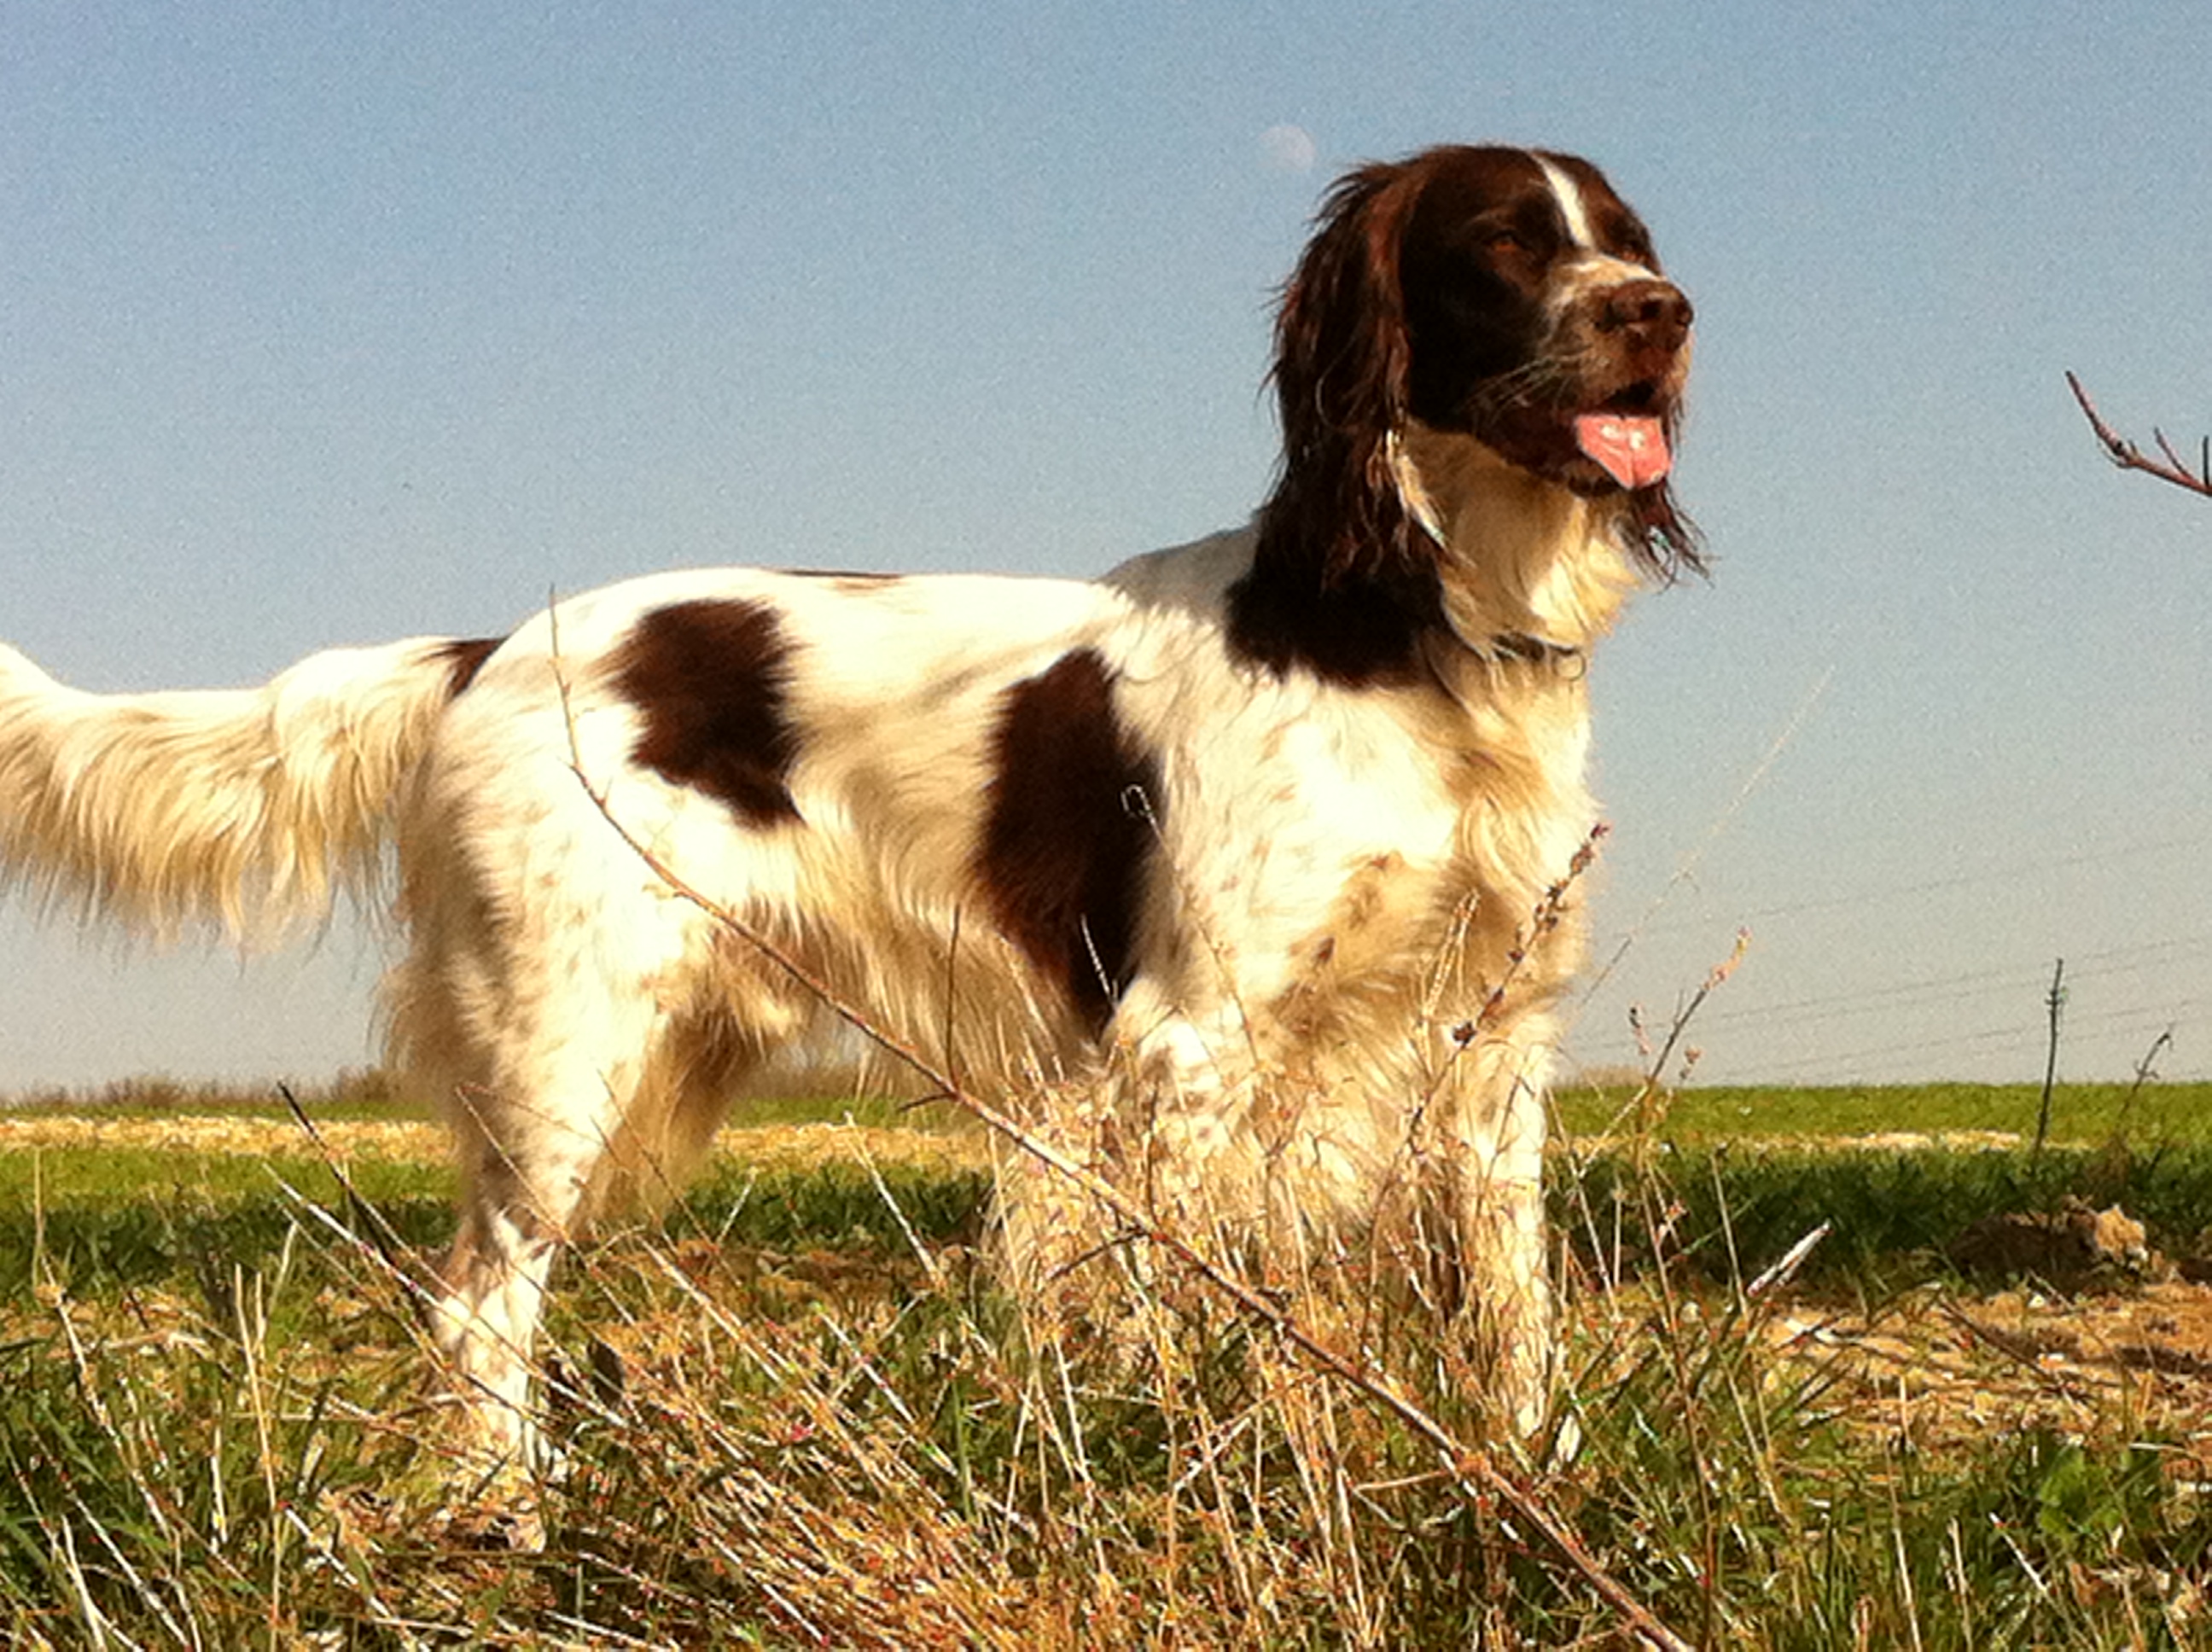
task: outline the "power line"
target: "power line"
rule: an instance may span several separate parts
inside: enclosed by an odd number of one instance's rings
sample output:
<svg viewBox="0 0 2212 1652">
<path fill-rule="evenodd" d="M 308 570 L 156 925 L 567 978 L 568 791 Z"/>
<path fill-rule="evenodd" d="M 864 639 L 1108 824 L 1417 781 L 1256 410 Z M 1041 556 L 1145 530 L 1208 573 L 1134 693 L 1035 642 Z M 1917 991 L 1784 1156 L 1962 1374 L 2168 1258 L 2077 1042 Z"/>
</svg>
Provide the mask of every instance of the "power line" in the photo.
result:
<svg viewBox="0 0 2212 1652">
<path fill-rule="evenodd" d="M 1746 924 L 1844 908 L 1873 907 L 1912 897 L 1965 889 L 1988 883 L 2015 881 L 2035 874 L 2212 845 L 2212 834 L 2198 833 L 2175 837 L 2086 851 L 2068 855 L 2019 861 L 1980 871 L 1962 872 L 1905 884 L 1883 885 L 1811 899 L 1752 908 L 1732 920 Z M 1650 932 L 1662 933 L 1688 926 L 1692 920 L 1681 918 L 1663 925 L 1651 921 L 1657 909 L 1692 871 L 1705 846 L 1700 847 L 1698 856 L 1686 863 L 1621 940 L 1614 962 L 1633 940 Z"/>
<path fill-rule="evenodd" d="M 2041 1031 L 2034 1017 L 2024 1011 L 2019 1019 L 2000 1025 L 1919 1039 L 1885 1042 L 1756 1063 L 1760 1077 L 1784 1077 L 1810 1070 L 1841 1068 L 1852 1064 L 1946 1050 L 1964 1051 L 2014 1042 L 2029 1056 L 2040 1047 Z M 2067 1044 L 2077 1045 L 2099 1034 L 2130 1027 L 2139 1029 L 2187 1021 L 2205 1008 L 2203 999 L 2191 997 L 2154 1005 L 2138 1005 L 2068 1018 L 2069 1038 L 2061 1047 L 2062 1066 Z"/>
<path fill-rule="evenodd" d="M 1990 969 L 1923 978 L 1857 990 L 1811 996 L 1768 1004 L 1752 1003 L 1707 1012 L 1705 1021 L 1724 1024 L 1755 1022 L 1796 1025 L 1891 1010 L 1901 1002 L 1915 1006 L 1956 1002 L 2032 987 L 2042 979 L 2039 970 Z M 2212 945 L 2212 934 L 2112 949 L 2078 955 L 2092 961 L 2087 967 L 2069 966 L 2072 979 L 2109 981 L 2148 969 L 2172 968 L 2170 955 Z"/>
</svg>

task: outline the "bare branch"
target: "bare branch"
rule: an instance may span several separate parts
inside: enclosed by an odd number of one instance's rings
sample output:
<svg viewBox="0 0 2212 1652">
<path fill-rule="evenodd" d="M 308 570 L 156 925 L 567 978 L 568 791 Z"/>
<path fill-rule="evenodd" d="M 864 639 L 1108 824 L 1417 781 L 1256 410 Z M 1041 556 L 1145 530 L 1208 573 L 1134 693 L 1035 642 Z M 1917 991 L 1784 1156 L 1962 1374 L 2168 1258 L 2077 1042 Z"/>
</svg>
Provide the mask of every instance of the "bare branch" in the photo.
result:
<svg viewBox="0 0 2212 1652">
<path fill-rule="evenodd" d="M 2154 440 L 2163 458 L 2154 458 L 2113 430 L 2102 418 L 2078 378 L 2070 370 L 2065 375 L 2069 386 L 2108 458 L 2120 469 L 2138 471 L 2203 496 L 2212 497 L 2212 438 L 2206 439 L 2196 467 L 2193 471 L 2163 432 L 2154 428 Z"/>
</svg>

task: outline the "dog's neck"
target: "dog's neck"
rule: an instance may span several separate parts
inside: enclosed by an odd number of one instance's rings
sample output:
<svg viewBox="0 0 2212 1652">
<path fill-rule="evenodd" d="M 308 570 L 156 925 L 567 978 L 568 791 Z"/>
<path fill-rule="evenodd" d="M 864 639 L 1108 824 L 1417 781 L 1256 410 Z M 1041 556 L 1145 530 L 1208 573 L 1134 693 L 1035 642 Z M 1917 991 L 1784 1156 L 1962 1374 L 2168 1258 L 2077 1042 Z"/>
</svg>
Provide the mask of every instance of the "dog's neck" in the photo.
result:
<svg viewBox="0 0 2212 1652">
<path fill-rule="evenodd" d="M 1589 500 L 1513 465 L 1478 440 L 1411 422 L 1393 437 L 1391 459 L 1402 499 L 1419 527 L 1433 537 L 1446 553 L 1441 560 L 1444 615 L 1461 641 L 1477 653 L 1535 658 L 1576 655 L 1605 635 L 1638 580 L 1629 556 L 1620 542 L 1619 504 Z"/>
</svg>

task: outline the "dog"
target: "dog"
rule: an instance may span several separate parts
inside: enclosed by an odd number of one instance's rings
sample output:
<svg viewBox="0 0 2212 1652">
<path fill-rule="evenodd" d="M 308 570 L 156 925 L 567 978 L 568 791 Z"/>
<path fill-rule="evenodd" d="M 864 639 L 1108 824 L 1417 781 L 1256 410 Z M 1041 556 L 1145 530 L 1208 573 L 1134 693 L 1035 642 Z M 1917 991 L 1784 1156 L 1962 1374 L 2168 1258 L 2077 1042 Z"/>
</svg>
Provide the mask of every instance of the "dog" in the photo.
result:
<svg viewBox="0 0 2212 1652">
<path fill-rule="evenodd" d="M 1010 1098 L 1039 1135 L 1260 1276 L 1336 1266 L 1368 1243 L 1419 1256 L 1426 1282 L 1479 1323 L 1494 1414 L 1524 1430 L 1543 1417 L 1551 1337 L 1541 1201 L 1544 1089 L 1557 1002 L 1581 950 L 1575 878 L 1596 812 L 1585 786 L 1588 655 L 1633 588 L 1698 565 L 1697 542 L 1669 488 L 1693 319 L 1636 214 L 1589 161 L 1539 149 L 1449 146 L 1352 170 L 1334 185 L 1279 303 L 1273 370 L 1284 446 L 1273 489 L 1249 526 L 1128 561 L 1096 581 L 723 569 L 659 574 L 559 600 L 501 640 L 423 639 L 313 655 L 258 690 L 96 696 L 69 689 L 0 647 L 0 864 L 28 892 L 157 932 L 210 920 L 246 938 L 326 912 L 335 888 L 373 891 L 390 856 L 406 951 L 382 987 L 393 1063 L 453 1120 L 465 1190 L 436 1317 L 441 1344 L 495 1450 L 529 1447 L 530 1351 L 556 1254 L 613 1193 L 680 1176 L 757 1064 L 822 1019 L 790 961 L 979 1093 Z M 999 1217 L 1015 1284 L 1042 1292 L 1115 1236 L 1094 1204 L 1025 1161 L 1002 1177 Z"/>
</svg>

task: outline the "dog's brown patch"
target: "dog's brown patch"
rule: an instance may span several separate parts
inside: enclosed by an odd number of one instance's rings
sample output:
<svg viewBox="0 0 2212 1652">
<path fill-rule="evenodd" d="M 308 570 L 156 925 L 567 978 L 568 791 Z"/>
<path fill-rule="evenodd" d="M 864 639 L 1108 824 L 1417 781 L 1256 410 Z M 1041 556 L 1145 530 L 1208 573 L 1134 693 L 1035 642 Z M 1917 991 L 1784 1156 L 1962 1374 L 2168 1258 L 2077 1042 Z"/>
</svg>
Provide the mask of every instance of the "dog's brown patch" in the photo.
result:
<svg viewBox="0 0 2212 1652">
<path fill-rule="evenodd" d="M 1161 796 L 1157 762 L 1122 727 L 1113 704 L 1113 676 L 1097 652 L 1082 648 L 1066 654 L 1044 673 L 1012 686 L 1005 695 L 994 737 L 988 807 L 975 870 L 998 926 L 1047 977 L 1062 985 L 1071 1003 L 1094 1029 L 1103 1029 L 1127 981 L 1135 951 L 1147 849 Z"/>
<path fill-rule="evenodd" d="M 504 644 L 505 638 L 453 640 L 441 644 L 434 652 L 447 668 L 449 696 L 457 698 L 469 688 L 484 663 Z"/>
<path fill-rule="evenodd" d="M 689 601 L 652 611 L 640 619 L 613 655 L 616 690 L 640 711 L 642 726 L 633 755 L 635 761 L 673 783 L 695 788 L 719 799 L 748 825 L 764 827 L 801 819 L 787 784 L 800 742 L 787 710 L 790 643 L 771 607 L 744 599 Z"/>
</svg>

